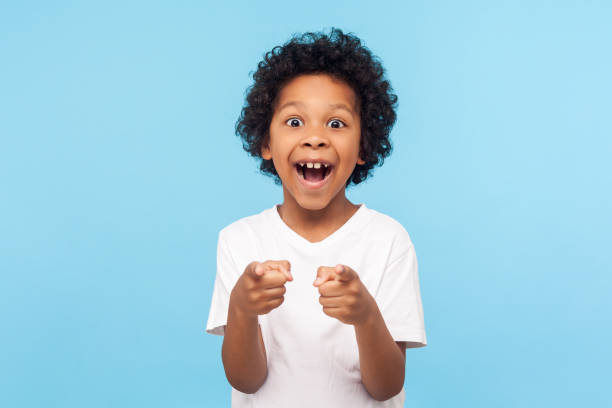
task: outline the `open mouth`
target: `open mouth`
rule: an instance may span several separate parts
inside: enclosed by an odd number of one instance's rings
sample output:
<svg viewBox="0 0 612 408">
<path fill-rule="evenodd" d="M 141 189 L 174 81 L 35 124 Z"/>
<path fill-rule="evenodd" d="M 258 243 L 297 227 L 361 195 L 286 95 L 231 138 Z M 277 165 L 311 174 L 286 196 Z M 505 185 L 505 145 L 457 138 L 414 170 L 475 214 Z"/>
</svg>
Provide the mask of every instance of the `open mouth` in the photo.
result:
<svg viewBox="0 0 612 408">
<path fill-rule="evenodd" d="M 333 166 L 325 164 L 317 163 L 306 163 L 302 164 L 298 163 L 295 166 L 296 170 L 301 181 L 313 186 L 319 186 L 323 184 L 329 176 L 333 170 Z"/>
</svg>

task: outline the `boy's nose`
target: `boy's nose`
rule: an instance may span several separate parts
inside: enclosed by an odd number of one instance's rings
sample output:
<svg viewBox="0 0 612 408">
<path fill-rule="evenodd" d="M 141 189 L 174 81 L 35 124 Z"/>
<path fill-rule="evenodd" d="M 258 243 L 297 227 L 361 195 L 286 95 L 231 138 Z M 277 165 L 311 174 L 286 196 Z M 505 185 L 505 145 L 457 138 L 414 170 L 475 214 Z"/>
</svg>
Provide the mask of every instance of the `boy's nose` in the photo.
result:
<svg viewBox="0 0 612 408">
<path fill-rule="evenodd" d="M 324 147 L 328 145 L 328 141 L 324 138 L 321 137 L 317 135 L 311 135 L 302 141 L 303 146 L 319 148 L 320 147 Z"/>
</svg>

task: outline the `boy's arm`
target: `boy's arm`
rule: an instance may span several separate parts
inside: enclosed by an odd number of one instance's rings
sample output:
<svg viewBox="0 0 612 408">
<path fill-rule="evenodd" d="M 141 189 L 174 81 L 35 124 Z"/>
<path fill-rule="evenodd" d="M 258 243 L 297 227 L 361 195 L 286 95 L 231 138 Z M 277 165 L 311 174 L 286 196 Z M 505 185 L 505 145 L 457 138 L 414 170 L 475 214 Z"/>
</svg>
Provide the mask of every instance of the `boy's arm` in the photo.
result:
<svg viewBox="0 0 612 408">
<path fill-rule="evenodd" d="M 313 283 L 319 290 L 320 296 L 319 301 L 323 307 L 324 313 L 354 327 L 359 353 L 360 367 L 362 382 L 370 395 L 376 400 L 384 401 L 400 393 L 404 384 L 405 366 L 405 342 L 395 342 L 389 331 L 376 302 L 353 269 L 345 265 L 339 264 L 334 267 L 320 266 L 317 271 L 317 277 Z"/>
<path fill-rule="evenodd" d="M 354 325 L 359 351 L 360 366 L 362 381 L 369 394 L 378 401 L 384 401 L 396 395 L 402 390 L 405 374 L 405 342 L 395 342 L 387 328 L 379 309 L 376 307 L 372 317 L 361 324 Z"/>
<path fill-rule="evenodd" d="M 247 265 L 244 272 L 238 280 L 231 292 L 224 338 L 222 349 L 222 358 L 227 379 L 234 388 L 244 393 L 255 393 L 265 382 L 267 375 L 267 366 L 266 353 L 262 335 L 261 328 L 258 323 L 258 315 L 266 314 L 283 304 L 285 291 L 284 284 L 289 280 L 293 280 L 290 271 L 290 264 L 287 260 L 275 261 L 269 260 L 262 263 L 254 261 Z"/>
<path fill-rule="evenodd" d="M 222 359 L 227 379 L 233 388 L 244 393 L 255 393 L 265 381 L 267 374 L 266 354 L 263 340 L 257 316 L 248 316 L 241 313 L 238 308 L 232 307 L 234 302 L 230 301 L 227 321 L 222 348 Z"/>
</svg>

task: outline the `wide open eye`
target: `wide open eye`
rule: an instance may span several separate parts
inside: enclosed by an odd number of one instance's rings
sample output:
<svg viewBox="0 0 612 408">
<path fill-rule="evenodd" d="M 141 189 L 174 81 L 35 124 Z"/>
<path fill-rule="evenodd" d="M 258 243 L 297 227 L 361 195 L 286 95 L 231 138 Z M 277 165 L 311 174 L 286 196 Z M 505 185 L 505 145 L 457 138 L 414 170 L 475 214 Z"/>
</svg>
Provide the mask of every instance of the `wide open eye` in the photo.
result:
<svg viewBox="0 0 612 408">
<path fill-rule="evenodd" d="M 293 117 L 295 118 L 291 118 L 286 121 L 286 124 L 291 127 L 298 127 L 301 125 L 303 125 L 302 121 L 300 119 Z"/>
<path fill-rule="evenodd" d="M 341 128 L 345 126 L 345 124 L 341 121 L 337 119 L 333 119 L 328 122 L 328 125 L 333 128 Z"/>
</svg>

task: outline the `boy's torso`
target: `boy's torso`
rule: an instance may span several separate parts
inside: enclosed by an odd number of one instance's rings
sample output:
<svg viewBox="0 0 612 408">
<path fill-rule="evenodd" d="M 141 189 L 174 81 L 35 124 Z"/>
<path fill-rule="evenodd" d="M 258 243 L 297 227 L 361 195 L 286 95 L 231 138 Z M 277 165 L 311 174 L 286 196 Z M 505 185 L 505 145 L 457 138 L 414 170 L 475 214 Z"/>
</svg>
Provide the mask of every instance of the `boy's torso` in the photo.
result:
<svg viewBox="0 0 612 408">
<path fill-rule="evenodd" d="M 245 218 L 225 228 L 230 245 L 240 249 L 233 252 L 238 270 L 242 271 L 252 260 L 289 260 L 294 280 L 286 283 L 285 301 L 280 307 L 259 318 L 267 354 L 268 374 L 266 381 L 256 394 L 243 394 L 233 389 L 233 406 L 293 406 L 323 407 L 332 406 L 403 406 L 404 391 L 382 405 L 371 398 L 361 382 L 358 349 L 353 326 L 345 324 L 323 313 L 317 288 L 312 285 L 319 266 L 333 266 L 339 263 L 347 265 L 356 271 L 369 292 L 375 297 L 384 270 L 392 253 L 399 223 L 391 218 L 363 206 L 338 230 L 321 242 L 311 243 L 283 224 L 274 207 L 254 216 Z"/>
</svg>

